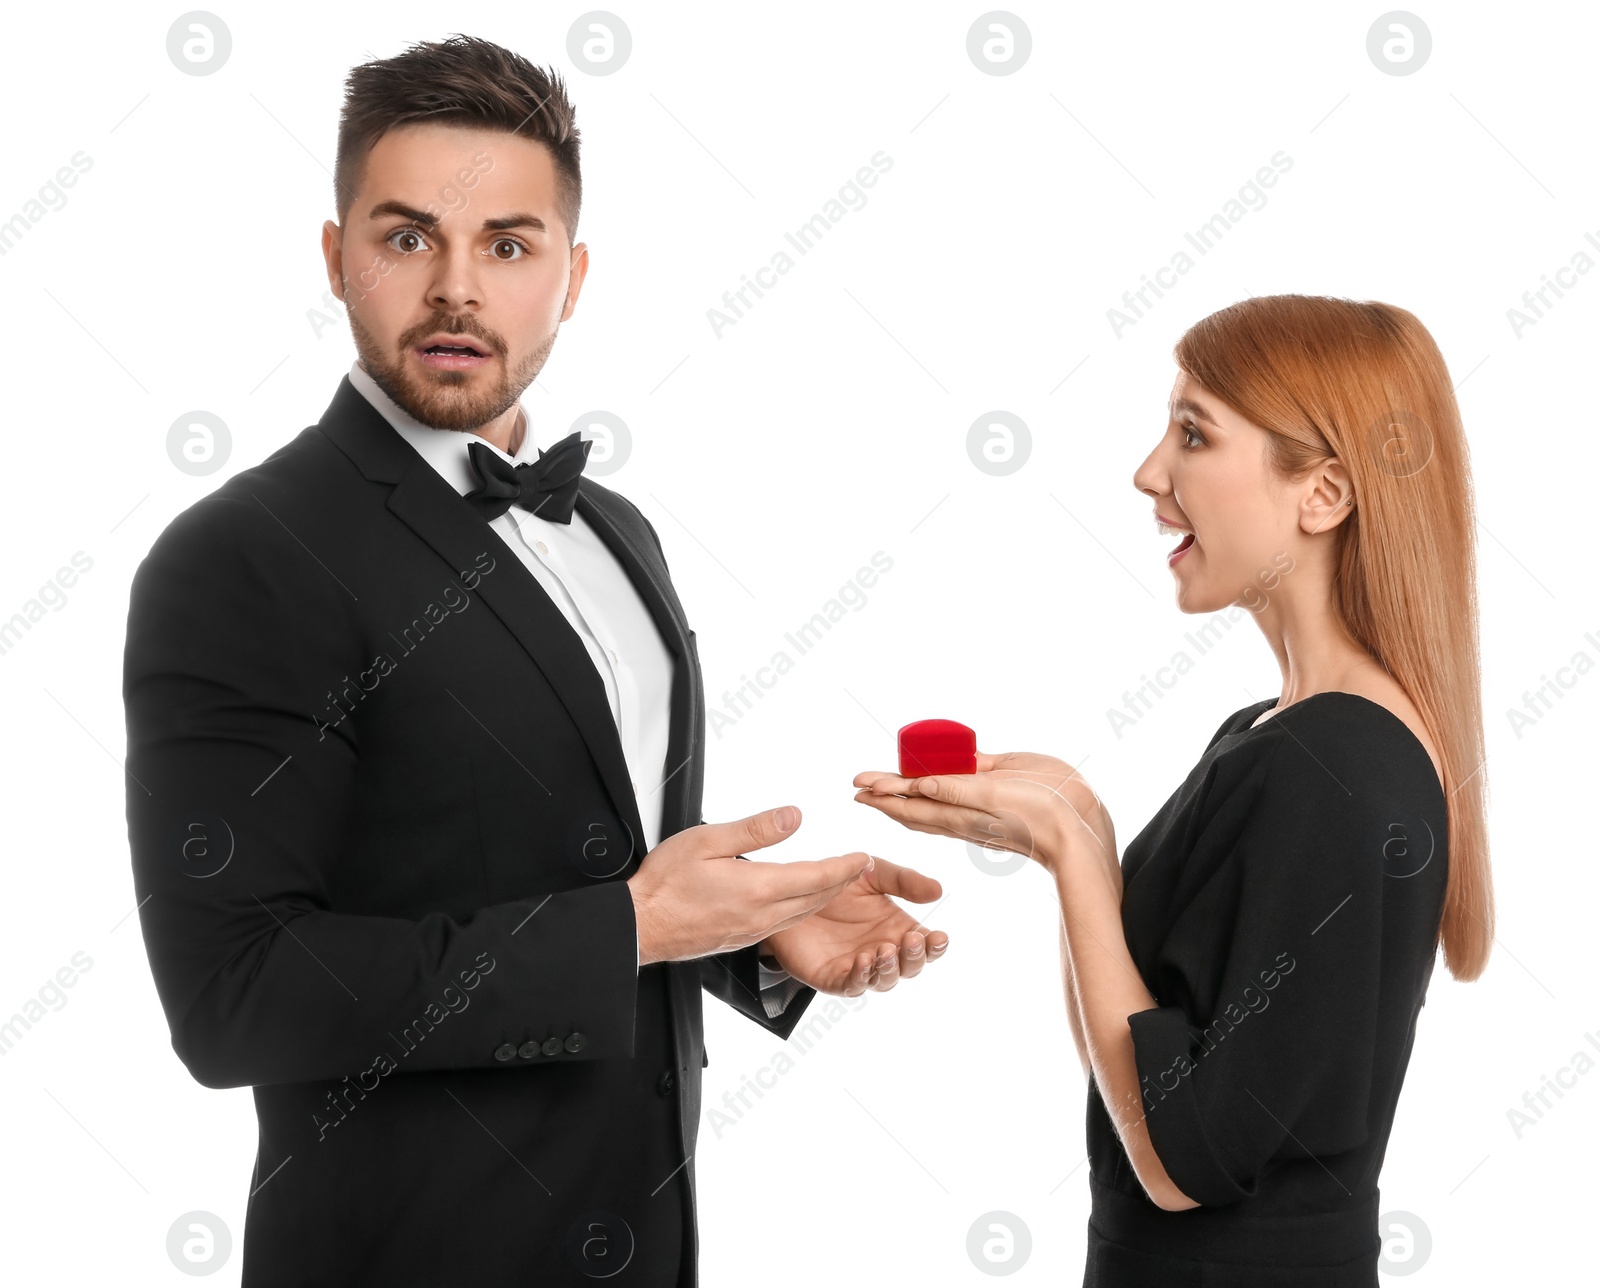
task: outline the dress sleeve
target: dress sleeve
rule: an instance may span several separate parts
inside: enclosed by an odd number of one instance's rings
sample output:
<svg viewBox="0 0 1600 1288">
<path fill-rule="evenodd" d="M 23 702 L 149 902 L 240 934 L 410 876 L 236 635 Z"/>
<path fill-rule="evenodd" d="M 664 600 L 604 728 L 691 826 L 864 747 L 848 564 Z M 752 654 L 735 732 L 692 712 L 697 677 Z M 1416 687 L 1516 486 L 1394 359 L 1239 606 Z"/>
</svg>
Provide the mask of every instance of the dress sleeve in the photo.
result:
<svg viewBox="0 0 1600 1288">
<path fill-rule="evenodd" d="M 1276 1157 L 1328 1156 L 1356 1147 L 1365 1140 L 1381 997 L 1384 807 L 1372 793 L 1352 790 L 1293 738 L 1279 737 L 1266 757 L 1253 807 L 1243 814 L 1235 840 L 1201 895 L 1186 906 L 1167 936 L 1168 961 L 1185 983 L 1183 1005 L 1163 1004 L 1128 1016 L 1146 1121 L 1153 1146 L 1175 1186 L 1200 1205 L 1222 1205 L 1252 1196 L 1262 1170 Z"/>
</svg>

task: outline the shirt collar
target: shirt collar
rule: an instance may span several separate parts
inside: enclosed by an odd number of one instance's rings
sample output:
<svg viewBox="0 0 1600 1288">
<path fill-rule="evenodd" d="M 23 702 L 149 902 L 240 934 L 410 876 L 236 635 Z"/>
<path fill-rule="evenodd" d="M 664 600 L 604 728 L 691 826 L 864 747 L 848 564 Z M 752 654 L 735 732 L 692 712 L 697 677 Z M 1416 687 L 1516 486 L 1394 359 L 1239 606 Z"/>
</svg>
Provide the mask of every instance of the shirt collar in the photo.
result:
<svg viewBox="0 0 1600 1288">
<path fill-rule="evenodd" d="M 464 431 L 442 430 L 422 424 L 393 401 L 373 380 L 357 360 L 352 365 L 349 375 L 352 384 L 402 437 L 462 496 L 480 486 L 478 478 L 470 463 L 468 449 L 473 442 L 482 443 L 503 459 L 514 464 L 538 459 L 538 452 L 525 409 L 518 405 L 524 424 L 523 441 L 514 457 L 479 435 Z"/>
</svg>

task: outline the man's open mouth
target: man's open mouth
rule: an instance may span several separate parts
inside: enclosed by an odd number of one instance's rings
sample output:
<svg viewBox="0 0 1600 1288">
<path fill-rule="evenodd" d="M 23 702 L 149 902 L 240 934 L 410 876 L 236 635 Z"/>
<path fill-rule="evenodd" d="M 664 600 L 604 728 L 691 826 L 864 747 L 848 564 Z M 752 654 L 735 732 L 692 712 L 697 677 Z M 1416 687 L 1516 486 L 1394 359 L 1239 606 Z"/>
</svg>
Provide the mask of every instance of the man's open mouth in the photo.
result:
<svg viewBox="0 0 1600 1288">
<path fill-rule="evenodd" d="M 461 372 L 479 369 L 495 356 L 489 346 L 467 336 L 450 333 L 433 333 L 416 348 L 418 359 L 424 366 L 445 372 Z"/>
</svg>

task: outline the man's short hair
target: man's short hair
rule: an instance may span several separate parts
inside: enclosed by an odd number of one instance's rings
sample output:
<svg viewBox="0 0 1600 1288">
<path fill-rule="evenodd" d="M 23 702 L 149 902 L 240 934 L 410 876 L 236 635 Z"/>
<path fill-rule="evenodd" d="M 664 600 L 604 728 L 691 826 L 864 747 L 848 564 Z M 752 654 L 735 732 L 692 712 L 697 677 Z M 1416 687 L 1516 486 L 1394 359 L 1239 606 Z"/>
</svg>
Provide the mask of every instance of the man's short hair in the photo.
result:
<svg viewBox="0 0 1600 1288">
<path fill-rule="evenodd" d="M 552 154 L 556 176 L 558 210 L 571 245 L 575 240 L 581 197 L 579 142 L 574 109 L 555 70 L 546 71 L 493 42 L 458 34 L 441 41 L 415 44 L 397 56 L 358 65 L 349 72 L 339 128 L 334 176 L 336 208 L 341 228 L 360 185 L 369 151 L 389 129 L 409 124 L 440 123 L 499 130 L 544 143 Z"/>
</svg>

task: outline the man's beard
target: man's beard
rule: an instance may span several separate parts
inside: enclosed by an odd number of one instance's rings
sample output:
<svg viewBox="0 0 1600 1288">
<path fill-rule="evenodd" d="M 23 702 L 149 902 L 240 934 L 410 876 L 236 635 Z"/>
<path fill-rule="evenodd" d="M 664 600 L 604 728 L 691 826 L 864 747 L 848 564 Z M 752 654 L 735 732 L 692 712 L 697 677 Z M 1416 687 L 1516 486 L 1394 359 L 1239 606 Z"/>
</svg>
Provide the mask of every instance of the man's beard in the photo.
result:
<svg viewBox="0 0 1600 1288">
<path fill-rule="evenodd" d="M 513 406 L 541 371 L 556 340 L 560 324 L 513 370 L 502 365 L 500 379 L 486 381 L 481 372 L 420 371 L 410 366 L 407 356 L 388 357 L 352 309 L 346 312 L 361 364 L 380 390 L 417 422 L 435 429 L 471 432 L 486 425 Z M 485 341 L 478 333 L 462 331 L 491 352 L 504 364 L 502 346 Z M 448 325 L 430 324 L 417 338 L 448 330 Z"/>
</svg>

